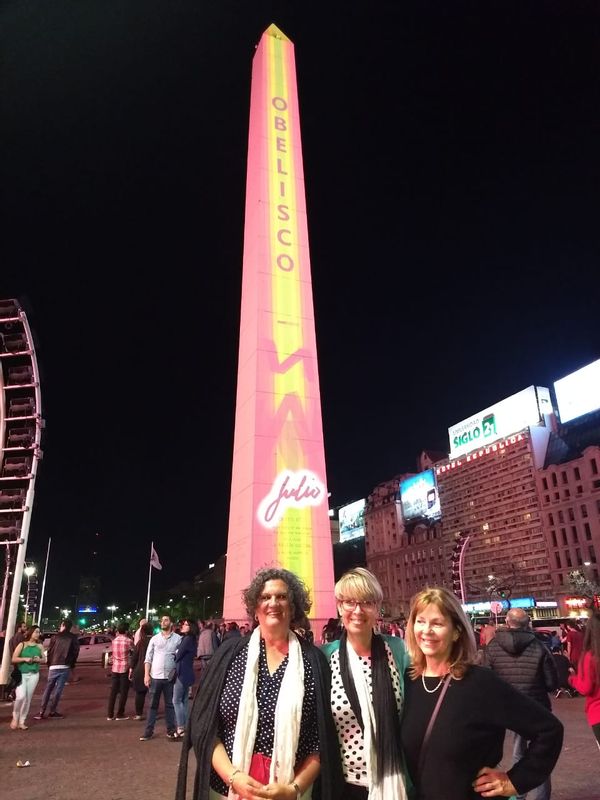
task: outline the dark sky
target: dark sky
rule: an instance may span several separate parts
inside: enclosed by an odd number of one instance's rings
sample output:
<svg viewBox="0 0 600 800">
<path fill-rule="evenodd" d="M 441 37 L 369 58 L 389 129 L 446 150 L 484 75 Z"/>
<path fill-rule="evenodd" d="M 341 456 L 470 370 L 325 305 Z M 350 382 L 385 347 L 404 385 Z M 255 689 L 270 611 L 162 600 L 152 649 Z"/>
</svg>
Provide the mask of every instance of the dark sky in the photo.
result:
<svg viewBox="0 0 600 800">
<path fill-rule="evenodd" d="M 22 298 L 36 332 L 46 426 L 31 533 L 29 556 L 42 559 L 48 536 L 54 537 L 47 602 L 60 603 L 76 592 L 79 575 L 100 572 L 106 601 L 145 598 L 149 541 L 153 538 L 165 568 L 154 583 L 163 588 L 194 575 L 225 550 L 233 432 L 251 58 L 262 31 L 274 21 L 296 45 L 328 478 L 334 506 L 364 496 L 380 481 L 413 467 L 421 448 L 446 448 L 448 426 L 532 383 L 546 385 L 599 356 L 600 8 L 596 2 L 380 2 L 283 3 L 180 0 L 12 0 L 0 11 L 0 68 L 2 266 L 0 296 Z M 102 532 L 99 556 L 89 559 L 95 532 Z"/>
</svg>

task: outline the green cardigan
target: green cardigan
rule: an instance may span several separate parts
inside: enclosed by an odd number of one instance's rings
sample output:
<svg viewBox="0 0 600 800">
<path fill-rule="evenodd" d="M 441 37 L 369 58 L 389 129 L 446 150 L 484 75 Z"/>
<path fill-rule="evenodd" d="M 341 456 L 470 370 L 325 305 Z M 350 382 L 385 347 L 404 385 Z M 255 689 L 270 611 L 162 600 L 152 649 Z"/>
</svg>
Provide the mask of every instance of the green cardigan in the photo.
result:
<svg viewBox="0 0 600 800">
<path fill-rule="evenodd" d="M 403 641 L 400 637 L 394 637 L 386 635 L 381 636 L 390 649 L 394 658 L 399 675 L 400 681 L 400 688 L 403 699 L 404 697 L 404 678 L 405 672 L 410 665 L 410 660 Z M 333 653 L 339 649 L 340 641 L 336 640 L 320 646 L 329 662 Z"/>
<path fill-rule="evenodd" d="M 393 637 L 386 635 L 382 635 L 382 637 L 391 650 L 398 671 L 400 683 L 400 689 L 403 700 L 405 696 L 404 689 L 404 683 L 405 673 L 410 665 L 410 659 L 403 640 L 398 637 Z M 335 640 L 321 646 L 321 649 L 329 662 L 333 653 L 339 650 L 340 640 Z M 404 764 L 404 770 L 407 795 L 409 798 L 413 798 L 414 788 L 413 783 L 407 771 L 403 753 L 402 760 Z"/>
</svg>

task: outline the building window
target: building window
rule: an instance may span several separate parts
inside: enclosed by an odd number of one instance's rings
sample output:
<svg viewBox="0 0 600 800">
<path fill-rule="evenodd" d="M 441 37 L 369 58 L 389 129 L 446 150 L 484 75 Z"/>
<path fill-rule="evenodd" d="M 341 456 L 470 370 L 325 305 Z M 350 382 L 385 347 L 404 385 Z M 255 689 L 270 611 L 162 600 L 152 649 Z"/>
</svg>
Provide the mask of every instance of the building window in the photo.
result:
<svg viewBox="0 0 600 800">
<path fill-rule="evenodd" d="M 580 548 L 576 548 L 575 551 L 577 565 L 582 565 L 583 563 L 581 552 Z"/>
<path fill-rule="evenodd" d="M 588 549 L 590 561 L 595 564 L 597 560 L 596 558 L 595 549 L 593 545 L 589 545 Z"/>
<path fill-rule="evenodd" d="M 561 570 L 562 566 L 560 557 L 560 553 L 558 552 L 555 553 L 556 567 Z"/>
<path fill-rule="evenodd" d="M 557 547 L 557 540 L 556 533 L 553 529 L 551 532 L 552 542 L 554 547 Z"/>
<path fill-rule="evenodd" d="M 562 510 L 559 510 L 558 514 L 558 518 L 560 523 L 564 523 L 564 514 Z"/>
<path fill-rule="evenodd" d="M 583 504 L 581 506 L 581 514 L 583 518 L 587 518 L 588 516 L 587 505 Z"/>
<path fill-rule="evenodd" d="M 564 497 L 564 499 L 566 499 L 570 498 L 570 491 L 567 487 L 567 489 L 565 489 L 563 493 Z"/>
<path fill-rule="evenodd" d="M 574 510 L 571 506 L 569 509 L 568 507 L 568 515 L 569 521 L 574 521 L 575 517 L 574 514 Z"/>
<path fill-rule="evenodd" d="M 575 526 L 571 526 L 571 530 L 572 540 L 573 544 L 578 542 L 578 538 L 577 529 Z"/>
<path fill-rule="evenodd" d="M 592 474 L 596 475 L 598 474 L 598 470 L 597 463 L 595 458 L 592 458 L 590 463 L 591 463 Z"/>
<path fill-rule="evenodd" d="M 557 486 L 557 477 L 556 473 L 552 473 L 551 475 L 553 488 Z"/>
<path fill-rule="evenodd" d="M 567 545 L 568 544 L 567 539 L 566 529 L 565 528 L 561 528 L 562 541 L 564 545 Z"/>
<path fill-rule="evenodd" d="M 574 469 L 574 476 L 576 480 L 580 480 L 581 479 L 579 467 L 576 466 Z"/>
<path fill-rule="evenodd" d="M 561 474 L 562 483 L 565 484 L 567 484 L 568 480 L 566 471 L 562 471 Z"/>
<path fill-rule="evenodd" d="M 577 494 L 579 495 L 583 493 L 583 489 L 582 485 L 577 485 L 576 490 Z"/>
<path fill-rule="evenodd" d="M 553 513 L 549 513 L 548 516 L 548 521 L 550 525 L 554 525 Z"/>
<path fill-rule="evenodd" d="M 570 553 L 567 549 L 565 552 L 566 563 L 568 567 L 572 567 L 572 561 Z"/>
<path fill-rule="evenodd" d="M 559 577 L 559 584 L 562 585 L 564 584 L 564 577 L 562 573 L 560 573 L 558 577 Z"/>
<path fill-rule="evenodd" d="M 591 529 L 589 523 L 584 523 L 585 535 L 585 539 L 587 540 L 591 540 L 592 536 L 591 535 Z"/>
</svg>

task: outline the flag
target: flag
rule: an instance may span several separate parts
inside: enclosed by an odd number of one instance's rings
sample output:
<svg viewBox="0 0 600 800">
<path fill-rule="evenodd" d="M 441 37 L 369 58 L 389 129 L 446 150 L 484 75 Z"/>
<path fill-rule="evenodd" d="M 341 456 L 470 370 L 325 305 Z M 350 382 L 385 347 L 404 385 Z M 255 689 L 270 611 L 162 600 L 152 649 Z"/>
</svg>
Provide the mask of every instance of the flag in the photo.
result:
<svg viewBox="0 0 600 800">
<path fill-rule="evenodd" d="M 156 551 L 153 545 L 151 547 L 151 554 L 150 563 L 151 567 L 153 567 L 158 570 L 162 570 L 162 566 Z"/>
</svg>

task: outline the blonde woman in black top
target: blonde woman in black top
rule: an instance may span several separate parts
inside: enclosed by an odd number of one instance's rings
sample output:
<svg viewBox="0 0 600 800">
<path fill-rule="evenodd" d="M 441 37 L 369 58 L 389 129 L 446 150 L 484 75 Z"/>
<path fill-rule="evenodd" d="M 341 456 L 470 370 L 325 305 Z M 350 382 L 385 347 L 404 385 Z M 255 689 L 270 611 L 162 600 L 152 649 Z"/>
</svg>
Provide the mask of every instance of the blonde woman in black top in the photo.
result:
<svg viewBox="0 0 600 800">
<path fill-rule="evenodd" d="M 443 588 L 430 588 L 413 597 L 406 633 L 406 642 L 412 661 L 406 686 L 406 699 L 401 736 L 409 772 L 416 787 L 418 800 L 474 800 L 483 797 L 508 797 L 531 790 L 545 781 L 553 769 L 561 750 L 563 734 L 562 725 L 550 712 L 509 685 L 488 669 L 475 665 L 476 649 L 474 634 L 456 596 Z M 502 758 L 504 737 L 507 729 L 515 731 L 530 743 L 525 754 L 507 773 L 495 768 Z M 426 732 L 433 717 L 433 724 L 428 738 Z"/>
</svg>

